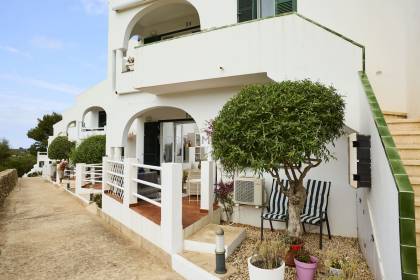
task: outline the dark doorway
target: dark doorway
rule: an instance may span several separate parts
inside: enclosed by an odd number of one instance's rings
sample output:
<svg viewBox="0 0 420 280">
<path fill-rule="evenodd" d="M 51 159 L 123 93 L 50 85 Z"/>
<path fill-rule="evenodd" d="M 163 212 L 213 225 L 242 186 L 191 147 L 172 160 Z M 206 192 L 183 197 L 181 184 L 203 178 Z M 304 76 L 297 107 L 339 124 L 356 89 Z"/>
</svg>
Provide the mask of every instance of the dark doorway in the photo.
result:
<svg viewBox="0 0 420 280">
<path fill-rule="evenodd" d="M 107 122 L 107 118 L 106 113 L 105 111 L 99 111 L 98 114 L 98 127 L 101 128 L 105 127 Z"/>
<path fill-rule="evenodd" d="M 156 166 L 160 166 L 160 144 L 159 140 L 160 132 L 160 122 L 151 122 L 145 123 L 144 132 L 144 164 L 149 165 Z"/>
</svg>

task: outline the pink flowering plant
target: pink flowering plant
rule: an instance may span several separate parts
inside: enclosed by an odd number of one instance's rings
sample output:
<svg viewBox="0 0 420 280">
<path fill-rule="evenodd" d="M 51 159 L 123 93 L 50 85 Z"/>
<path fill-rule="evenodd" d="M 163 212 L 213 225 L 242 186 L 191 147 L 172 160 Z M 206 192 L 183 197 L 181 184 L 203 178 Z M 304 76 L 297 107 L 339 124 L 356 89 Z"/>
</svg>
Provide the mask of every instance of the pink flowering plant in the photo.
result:
<svg viewBox="0 0 420 280">
<path fill-rule="evenodd" d="M 220 181 L 216 186 L 215 191 L 215 198 L 217 202 L 221 203 L 225 212 L 227 220 L 227 222 L 231 222 L 231 217 L 233 213 L 233 208 L 234 204 L 233 197 L 234 184 L 233 181 L 227 182 Z"/>
<path fill-rule="evenodd" d="M 211 137 L 213 133 L 213 127 L 214 129 L 213 122 L 215 120 L 211 119 L 207 121 L 206 122 L 206 128 L 205 126 L 204 133 L 205 133 L 208 140 L 210 142 Z"/>
</svg>

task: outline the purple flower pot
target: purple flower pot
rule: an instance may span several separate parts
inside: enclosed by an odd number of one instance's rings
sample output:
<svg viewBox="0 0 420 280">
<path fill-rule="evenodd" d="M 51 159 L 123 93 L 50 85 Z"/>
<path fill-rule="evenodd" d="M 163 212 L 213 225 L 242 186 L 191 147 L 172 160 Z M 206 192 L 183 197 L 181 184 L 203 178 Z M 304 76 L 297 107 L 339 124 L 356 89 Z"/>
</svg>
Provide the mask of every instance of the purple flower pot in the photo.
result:
<svg viewBox="0 0 420 280">
<path fill-rule="evenodd" d="M 297 277 L 298 280 L 313 280 L 317 269 L 318 259 L 315 257 L 311 256 L 310 258 L 312 262 L 313 263 L 304 263 L 294 259 L 296 269 Z"/>
</svg>

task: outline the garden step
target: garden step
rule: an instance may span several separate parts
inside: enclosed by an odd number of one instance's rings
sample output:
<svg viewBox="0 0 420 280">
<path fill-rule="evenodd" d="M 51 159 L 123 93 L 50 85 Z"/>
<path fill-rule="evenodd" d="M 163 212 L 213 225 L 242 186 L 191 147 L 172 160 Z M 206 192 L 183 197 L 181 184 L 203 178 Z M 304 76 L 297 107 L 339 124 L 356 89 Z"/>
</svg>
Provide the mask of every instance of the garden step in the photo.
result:
<svg viewBox="0 0 420 280">
<path fill-rule="evenodd" d="M 215 274 L 215 256 L 214 252 L 210 254 L 206 253 L 200 253 L 196 252 L 184 251 L 183 253 L 177 254 L 172 256 L 172 267 L 175 271 L 186 279 L 214 280 L 221 279 L 227 279 L 233 274 L 237 272 L 236 268 L 227 264 L 227 273 L 222 275 L 218 274 Z"/>
<path fill-rule="evenodd" d="M 412 159 L 420 159 L 420 144 L 401 144 L 396 146 L 399 152 L 401 159 L 407 160 Z"/>
<path fill-rule="evenodd" d="M 184 250 L 189 251 L 203 253 L 208 253 L 212 254 L 215 250 L 215 233 L 217 229 L 222 228 L 224 232 L 225 242 L 226 256 L 228 257 L 242 242 L 246 236 L 245 228 L 242 228 L 222 225 L 210 224 L 200 230 L 184 240 Z"/>
<path fill-rule="evenodd" d="M 383 111 L 384 116 L 386 121 L 390 120 L 401 119 L 406 119 L 407 117 L 407 113 L 401 112 L 387 111 Z"/>
</svg>

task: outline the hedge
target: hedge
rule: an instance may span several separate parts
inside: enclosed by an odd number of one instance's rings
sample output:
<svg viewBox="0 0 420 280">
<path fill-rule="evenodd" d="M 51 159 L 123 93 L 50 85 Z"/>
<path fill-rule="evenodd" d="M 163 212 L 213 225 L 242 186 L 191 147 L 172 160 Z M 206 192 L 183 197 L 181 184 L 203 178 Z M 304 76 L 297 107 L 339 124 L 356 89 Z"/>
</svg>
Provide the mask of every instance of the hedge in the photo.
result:
<svg viewBox="0 0 420 280">
<path fill-rule="evenodd" d="M 105 157 L 106 147 L 106 137 L 101 135 L 99 136 L 92 136 L 86 139 L 71 153 L 71 157 L 70 159 L 73 164 L 81 163 L 90 164 L 94 164 L 101 163 L 104 155 Z"/>
</svg>

